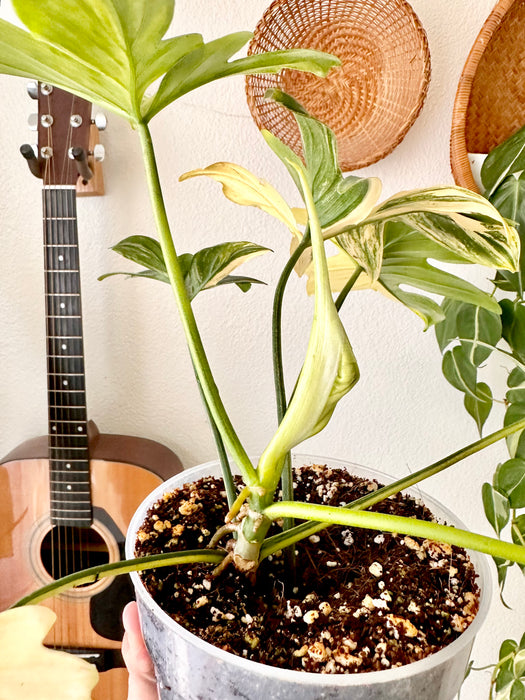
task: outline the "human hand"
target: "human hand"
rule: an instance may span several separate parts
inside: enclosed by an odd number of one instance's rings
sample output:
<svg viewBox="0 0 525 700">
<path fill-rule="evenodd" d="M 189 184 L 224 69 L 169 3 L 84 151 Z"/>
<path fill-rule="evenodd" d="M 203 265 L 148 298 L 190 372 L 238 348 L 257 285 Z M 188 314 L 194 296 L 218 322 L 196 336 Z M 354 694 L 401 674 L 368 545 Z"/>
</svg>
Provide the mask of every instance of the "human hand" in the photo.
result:
<svg viewBox="0 0 525 700">
<path fill-rule="evenodd" d="M 153 664 L 144 643 L 140 627 L 137 604 L 134 600 L 127 604 L 123 611 L 123 623 L 125 631 L 122 643 L 122 654 L 129 672 L 128 695 L 128 700 L 159 700 Z"/>
</svg>

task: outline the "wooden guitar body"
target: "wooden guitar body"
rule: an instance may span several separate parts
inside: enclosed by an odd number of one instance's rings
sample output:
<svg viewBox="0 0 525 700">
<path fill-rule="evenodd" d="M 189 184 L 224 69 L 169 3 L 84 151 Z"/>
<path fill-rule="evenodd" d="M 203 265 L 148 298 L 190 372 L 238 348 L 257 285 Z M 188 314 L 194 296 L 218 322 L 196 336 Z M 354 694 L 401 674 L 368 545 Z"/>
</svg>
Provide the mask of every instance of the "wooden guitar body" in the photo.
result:
<svg viewBox="0 0 525 700">
<path fill-rule="evenodd" d="M 51 530 L 48 446 L 48 437 L 44 436 L 28 441 L 8 454 L 0 463 L 0 574 L 2 582 L 0 589 L 0 610 L 4 610 L 21 597 L 53 580 L 45 565 L 46 541 Z M 110 562 L 123 558 L 123 542 L 130 519 L 143 498 L 162 481 L 181 470 L 180 461 L 172 451 L 156 442 L 140 438 L 102 434 L 90 423 L 90 466 L 93 514 L 94 545 L 104 548 Z M 104 579 L 92 585 L 77 589 L 43 603 L 57 612 L 57 622 L 46 641 L 49 646 L 77 651 L 85 649 L 85 655 L 107 649 L 107 666 L 118 665 L 121 633 L 121 610 L 132 594 L 127 576 Z M 103 672 L 93 695 L 94 700 L 125 700 L 127 693 L 127 671 L 118 667 Z"/>
</svg>

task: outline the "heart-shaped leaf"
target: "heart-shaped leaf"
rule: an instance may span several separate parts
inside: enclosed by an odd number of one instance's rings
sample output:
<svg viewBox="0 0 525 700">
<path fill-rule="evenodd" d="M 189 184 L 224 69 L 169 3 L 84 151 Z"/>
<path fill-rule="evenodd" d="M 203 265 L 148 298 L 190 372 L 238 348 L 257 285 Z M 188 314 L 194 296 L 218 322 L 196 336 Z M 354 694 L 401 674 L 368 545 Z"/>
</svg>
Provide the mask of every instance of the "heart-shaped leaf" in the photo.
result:
<svg viewBox="0 0 525 700">
<path fill-rule="evenodd" d="M 488 520 L 498 535 L 509 521 L 510 513 L 510 505 L 508 499 L 498 491 L 490 483 L 484 483 L 482 487 L 482 497 L 485 514 Z"/>
<path fill-rule="evenodd" d="M 494 476 L 494 486 L 497 490 L 508 498 L 511 507 L 515 509 L 525 507 L 525 460 L 516 458 L 506 461 L 498 466 Z"/>
</svg>

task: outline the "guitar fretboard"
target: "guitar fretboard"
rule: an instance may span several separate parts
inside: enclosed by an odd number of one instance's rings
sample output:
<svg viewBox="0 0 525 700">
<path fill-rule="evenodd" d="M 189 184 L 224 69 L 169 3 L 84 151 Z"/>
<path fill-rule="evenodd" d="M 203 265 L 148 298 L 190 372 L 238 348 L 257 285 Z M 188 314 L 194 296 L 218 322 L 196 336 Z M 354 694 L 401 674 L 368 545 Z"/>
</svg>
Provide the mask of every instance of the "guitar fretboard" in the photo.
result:
<svg viewBox="0 0 525 700">
<path fill-rule="evenodd" d="M 92 522 L 84 362 L 77 225 L 76 216 L 76 192 L 74 186 L 45 187 L 43 191 L 47 354 L 49 427 L 49 444 L 51 521 L 57 525 L 88 527 Z"/>
</svg>

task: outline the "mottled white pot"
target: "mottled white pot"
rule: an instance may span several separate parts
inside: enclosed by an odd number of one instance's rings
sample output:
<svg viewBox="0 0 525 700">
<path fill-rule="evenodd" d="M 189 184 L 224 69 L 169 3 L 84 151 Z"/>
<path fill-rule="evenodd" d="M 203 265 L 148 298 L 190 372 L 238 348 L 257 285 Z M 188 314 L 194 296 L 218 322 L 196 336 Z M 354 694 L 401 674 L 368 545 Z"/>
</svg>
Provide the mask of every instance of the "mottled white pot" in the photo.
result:
<svg viewBox="0 0 525 700">
<path fill-rule="evenodd" d="M 137 572 L 131 574 L 139 607 L 143 635 L 154 662 L 162 700 L 298 700 L 452 700 L 462 684 L 474 639 L 486 616 L 491 600 L 491 579 L 486 557 L 471 551 L 471 558 L 477 571 L 481 595 L 479 612 L 471 625 L 458 639 L 437 653 L 407 666 L 363 674 L 347 675 L 313 674 L 270 667 L 235 656 L 204 642 L 172 620 L 153 600 L 144 587 Z M 133 558 L 136 534 L 152 504 L 167 492 L 208 475 L 220 476 L 219 462 L 210 462 L 176 475 L 155 489 L 141 504 L 130 523 L 126 544 L 126 558 Z M 294 464 L 326 464 L 334 468 L 344 468 L 360 476 L 374 478 L 383 483 L 391 482 L 392 478 L 373 470 L 338 460 L 294 454 Z M 407 491 L 422 499 L 438 519 L 459 527 L 465 527 L 453 514 L 436 501 L 417 490 Z"/>
</svg>

